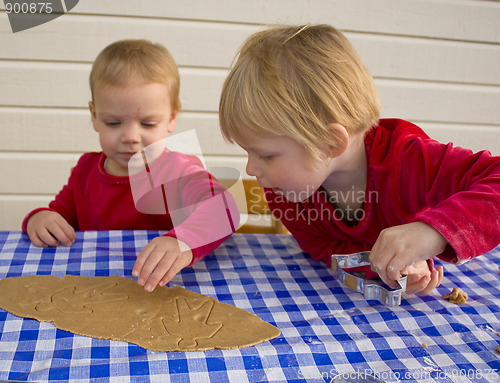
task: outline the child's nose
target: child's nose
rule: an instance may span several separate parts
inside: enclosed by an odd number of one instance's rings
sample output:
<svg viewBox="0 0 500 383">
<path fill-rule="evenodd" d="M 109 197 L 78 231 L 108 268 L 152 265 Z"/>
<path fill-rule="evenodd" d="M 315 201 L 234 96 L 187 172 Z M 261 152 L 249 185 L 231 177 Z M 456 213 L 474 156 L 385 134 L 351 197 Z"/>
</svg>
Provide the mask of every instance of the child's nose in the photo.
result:
<svg viewBox="0 0 500 383">
<path fill-rule="evenodd" d="M 251 154 L 249 154 L 248 157 L 246 168 L 246 173 L 251 176 L 256 176 L 256 177 L 260 176 L 259 171 L 259 169 L 255 160 Z"/>
<path fill-rule="evenodd" d="M 122 136 L 122 140 L 125 142 L 139 142 L 140 140 L 140 129 L 133 125 L 129 125 L 124 127 Z"/>
</svg>

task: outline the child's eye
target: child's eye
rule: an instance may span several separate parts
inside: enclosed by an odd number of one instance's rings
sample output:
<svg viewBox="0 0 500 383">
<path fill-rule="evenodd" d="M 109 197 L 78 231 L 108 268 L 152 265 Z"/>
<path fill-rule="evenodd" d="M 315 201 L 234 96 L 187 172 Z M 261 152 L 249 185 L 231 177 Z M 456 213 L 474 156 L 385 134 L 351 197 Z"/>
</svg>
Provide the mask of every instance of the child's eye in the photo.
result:
<svg viewBox="0 0 500 383">
<path fill-rule="evenodd" d="M 262 160 L 267 161 L 269 161 L 275 158 L 275 155 L 262 155 L 260 156 Z"/>
<path fill-rule="evenodd" d="M 157 125 L 155 122 L 149 122 L 147 123 L 143 123 L 142 125 L 146 127 L 153 127 Z"/>
<path fill-rule="evenodd" d="M 117 121 L 112 121 L 104 123 L 108 126 L 117 126 L 121 123 Z"/>
</svg>

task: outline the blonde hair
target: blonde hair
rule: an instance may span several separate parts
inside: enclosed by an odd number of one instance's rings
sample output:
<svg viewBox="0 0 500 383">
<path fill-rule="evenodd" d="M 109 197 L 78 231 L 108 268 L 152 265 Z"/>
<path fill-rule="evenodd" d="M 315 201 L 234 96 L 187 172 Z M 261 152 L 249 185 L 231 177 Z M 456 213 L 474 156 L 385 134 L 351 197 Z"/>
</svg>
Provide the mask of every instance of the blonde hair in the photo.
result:
<svg viewBox="0 0 500 383">
<path fill-rule="evenodd" d="M 140 39 L 127 39 L 114 42 L 109 45 L 100 52 L 93 64 L 89 79 L 92 99 L 94 99 L 94 92 L 97 85 L 102 85 L 123 86 L 134 80 L 144 81 L 146 83 L 158 83 L 166 85 L 169 89 L 172 109 L 176 111 L 180 110 L 181 105 L 179 97 L 180 81 L 178 69 L 177 65 L 173 57 L 170 53 L 163 45 Z"/>
<path fill-rule="evenodd" d="M 339 137 L 333 137 L 327 124 L 336 123 L 343 125 L 350 135 L 366 132 L 379 121 L 379 99 L 372 77 L 345 36 L 333 27 L 326 25 L 305 26 L 277 26 L 250 36 L 240 50 L 236 60 L 223 86 L 219 108 L 220 127 L 224 138 L 230 142 L 246 142 L 253 136 L 266 137 L 287 136 L 301 143 L 312 156 L 321 159 L 321 149 L 325 143 L 334 148 L 339 145 Z"/>
</svg>

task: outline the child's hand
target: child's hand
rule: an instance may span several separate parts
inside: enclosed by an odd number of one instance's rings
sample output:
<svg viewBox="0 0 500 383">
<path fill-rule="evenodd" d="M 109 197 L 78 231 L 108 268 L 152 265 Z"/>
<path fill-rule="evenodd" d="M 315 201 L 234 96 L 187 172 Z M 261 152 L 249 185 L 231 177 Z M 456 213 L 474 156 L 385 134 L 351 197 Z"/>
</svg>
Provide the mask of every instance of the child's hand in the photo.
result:
<svg viewBox="0 0 500 383">
<path fill-rule="evenodd" d="M 402 271 L 402 273 L 407 275 L 407 279 L 406 292 L 410 294 L 418 293 L 421 294 L 428 294 L 435 288 L 439 286 L 443 278 L 443 267 L 439 266 L 434 270 L 430 271 L 427 261 L 420 261 L 411 266 L 407 269 Z"/>
<path fill-rule="evenodd" d="M 370 260 L 382 280 L 391 287 L 396 288 L 395 281 L 400 278 L 402 274 L 408 273 L 407 288 L 407 293 L 421 293 L 426 294 L 439 285 L 443 276 L 442 266 L 431 272 L 427 265 L 420 264 L 420 261 L 424 261 L 442 253 L 445 249 L 447 242 L 443 236 L 432 227 L 422 222 L 414 222 L 408 224 L 397 226 L 386 229 L 381 232 L 371 251 Z"/>
<path fill-rule="evenodd" d="M 175 238 L 167 236 L 162 236 L 153 239 L 143 248 L 136 261 L 132 273 L 133 277 L 138 277 L 138 284 L 144 287 L 146 291 L 152 292 L 157 285 L 163 286 L 167 283 L 182 269 L 187 266 L 192 262 L 193 256 L 192 252 L 187 245 L 181 242 L 182 250 L 179 245 L 179 241 Z"/>
<path fill-rule="evenodd" d="M 39 247 L 54 246 L 61 244 L 68 247 L 72 245 L 76 239 L 76 235 L 72 226 L 57 212 L 48 210 L 41 210 L 32 215 L 28 220 L 27 225 L 27 233 L 29 236 L 31 241 L 34 245 Z"/>
</svg>

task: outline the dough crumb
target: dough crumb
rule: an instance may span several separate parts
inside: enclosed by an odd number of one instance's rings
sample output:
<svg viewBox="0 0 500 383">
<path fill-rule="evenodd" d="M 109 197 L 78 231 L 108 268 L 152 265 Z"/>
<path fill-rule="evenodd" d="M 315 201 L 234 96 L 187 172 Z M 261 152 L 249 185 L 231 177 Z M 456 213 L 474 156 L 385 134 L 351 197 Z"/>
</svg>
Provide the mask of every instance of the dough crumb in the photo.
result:
<svg viewBox="0 0 500 383">
<path fill-rule="evenodd" d="M 500 353 L 500 347 L 499 345 L 496 349 L 497 352 Z"/>
<path fill-rule="evenodd" d="M 468 294 L 458 288 L 453 288 L 451 292 L 452 293 L 446 294 L 448 295 L 443 295 L 443 298 L 447 300 L 451 303 L 458 304 L 464 304 L 468 298 Z"/>
<path fill-rule="evenodd" d="M 425 343 L 420 344 L 423 346 L 421 347 L 428 348 L 428 345 Z"/>
</svg>

